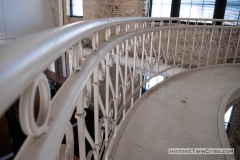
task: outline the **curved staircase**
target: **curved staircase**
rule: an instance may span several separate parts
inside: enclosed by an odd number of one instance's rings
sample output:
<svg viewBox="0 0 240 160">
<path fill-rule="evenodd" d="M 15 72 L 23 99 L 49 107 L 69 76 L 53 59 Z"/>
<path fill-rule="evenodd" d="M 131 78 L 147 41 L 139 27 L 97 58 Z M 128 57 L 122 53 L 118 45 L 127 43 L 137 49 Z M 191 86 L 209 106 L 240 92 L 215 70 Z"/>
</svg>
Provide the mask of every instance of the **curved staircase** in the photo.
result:
<svg viewBox="0 0 240 160">
<path fill-rule="evenodd" d="M 114 156 L 113 160 L 120 160 L 127 159 L 136 160 L 143 159 L 141 160 L 159 159 L 170 160 L 175 159 L 188 160 L 197 159 L 201 160 L 218 159 L 226 159 L 224 155 L 189 155 L 185 154 L 181 155 L 168 154 L 168 148 L 223 148 L 221 138 L 219 134 L 222 130 L 217 127 L 222 126 L 224 129 L 224 120 L 218 125 L 218 115 L 221 102 L 226 93 L 233 88 L 237 90 L 240 85 L 240 65 L 230 65 L 228 66 L 224 66 L 210 67 L 193 70 L 169 78 L 164 84 L 160 84 L 151 89 L 151 94 L 145 97 L 126 123 L 120 137 Z M 222 120 L 225 115 L 222 115 Z"/>
<path fill-rule="evenodd" d="M 79 155 L 80 160 L 103 159 L 234 159 L 233 155 L 168 155 L 168 148 L 181 147 L 205 147 L 230 148 L 224 128 L 223 116 L 226 108 L 240 97 L 239 81 L 240 45 L 240 33 L 239 20 L 210 19 L 178 18 L 120 17 L 85 21 L 47 30 L 8 42 L 0 47 L 0 115 L 4 114 L 15 100 L 19 97 L 19 118 L 21 128 L 27 137 L 18 153 L 14 158 L 20 160 L 33 159 L 38 160 L 73 159 L 75 155 Z M 62 55 L 68 56 L 70 65 L 68 67 L 70 74 L 55 96 L 51 99 L 48 81 L 44 72 L 50 65 Z M 38 114 L 34 115 L 35 108 L 34 104 L 36 91 L 39 95 L 39 107 Z M 93 117 L 90 121 L 87 116 L 86 108 L 94 110 Z M 145 92 L 147 82 L 155 81 L 153 88 Z M 91 49 L 85 47 L 83 42 L 91 42 Z M 164 81 L 159 83 L 158 76 L 164 76 Z M 77 133 L 73 134 L 73 126 L 77 126 Z M 76 118 L 77 124 L 72 124 L 70 120 Z M 94 125 L 89 127 L 89 123 Z"/>
</svg>

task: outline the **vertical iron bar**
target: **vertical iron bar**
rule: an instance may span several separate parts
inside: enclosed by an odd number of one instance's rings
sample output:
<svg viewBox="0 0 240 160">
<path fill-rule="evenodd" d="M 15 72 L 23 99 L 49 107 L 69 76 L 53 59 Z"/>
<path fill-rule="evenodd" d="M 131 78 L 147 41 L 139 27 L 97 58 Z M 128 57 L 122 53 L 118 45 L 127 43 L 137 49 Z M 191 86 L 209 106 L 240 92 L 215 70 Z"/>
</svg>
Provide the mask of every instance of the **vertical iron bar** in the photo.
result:
<svg viewBox="0 0 240 160">
<path fill-rule="evenodd" d="M 207 60 L 207 64 L 206 64 L 208 67 L 209 60 L 210 52 L 212 45 L 212 39 L 214 31 L 214 28 L 212 28 L 212 31 L 210 41 L 210 45 L 208 51 Z"/>
<path fill-rule="evenodd" d="M 218 60 L 219 56 L 219 54 L 221 46 L 221 42 L 222 38 L 223 28 L 221 28 L 221 32 L 219 41 L 218 48 L 217 52 L 215 65 L 217 65 Z"/>
<path fill-rule="evenodd" d="M 239 46 L 240 40 L 240 30 L 238 30 L 239 33 L 237 46 L 235 50 L 234 63 L 236 62 L 236 59 Z"/>
<path fill-rule="evenodd" d="M 98 67 L 96 67 L 95 71 L 94 69 L 93 79 L 94 95 L 94 126 L 95 142 L 97 152 L 99 152 L 99 145 L 98 147 L 99 141 L 99 103 L 98 99 L 99 95 L 99 87 L 98 72 Z"/>
<path fill-rule="evenodd" d="M 192 60 L 192 56 L 193 54 L 195 41 L 196 35 L 196 29 L 195 27 L 194 33 L 193 42 L 191 55 L 190 60 L 189 69 L 191 69 Z"/>
<path fill-rule="evenodd" d="M 225 57 L 225 64 L 226 64 L 228 53 L 229 48 L 231 40 L 232 34 L 232 27 L 230 30 L 230 35 L 228 40 L 228 44 Z"/>
<path fill-rule="evenodd" d="M 202 37 L 201 46 L 199 53 L 199 58 L 198 65 L 198 69 L 200 67 L 201 55 L 204 41 L 205 32 L 205 28 L 203 28 L 203 33 Z"/>
</svg>

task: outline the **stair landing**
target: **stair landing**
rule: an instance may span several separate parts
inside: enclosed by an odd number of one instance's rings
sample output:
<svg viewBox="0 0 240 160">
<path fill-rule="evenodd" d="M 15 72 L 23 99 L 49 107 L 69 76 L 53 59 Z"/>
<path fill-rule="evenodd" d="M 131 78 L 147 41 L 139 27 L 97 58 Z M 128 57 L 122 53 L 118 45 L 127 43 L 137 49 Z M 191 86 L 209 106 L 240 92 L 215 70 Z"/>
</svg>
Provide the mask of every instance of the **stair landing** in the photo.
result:
<svg viewBox="0 0 240 160">
<path fill-rule="evenodd" d="M 225 94 L 231 89 L 239 84 L 240 84 L 240 65 L 230 65 L 228 66 L 219 66 L 202 69 L 182 74 L 166 81 L 164 85 L 160 85 L 148 96 L 147 96 L 137 108 L 128 122 L 122 134 L 114 155 L 114 160 L 169 160 L 175 159 L 184 160 L 193 160 L 225 159 L 225 155 L 168 155 L 168 148 L 221 148 L 221 144 L 218 127 L 218 118 L 217 120 L 219 106 Z"/>
</svg>

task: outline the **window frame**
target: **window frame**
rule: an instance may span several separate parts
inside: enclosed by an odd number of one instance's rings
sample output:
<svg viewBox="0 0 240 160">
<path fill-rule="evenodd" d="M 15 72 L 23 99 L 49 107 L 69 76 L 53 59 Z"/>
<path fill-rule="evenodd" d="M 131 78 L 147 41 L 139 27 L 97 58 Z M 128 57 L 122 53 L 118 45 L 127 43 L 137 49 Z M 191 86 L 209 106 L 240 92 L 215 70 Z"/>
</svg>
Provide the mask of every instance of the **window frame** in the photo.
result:
<svg viewBox="0 0 240 160">
<path fill-rule="evenodd" d="M 216 0 L 215 2 L 213 14 L 213 19 L 224 19 L 225 12 L 226 8 L 227 0 Z M 181 0 L 172 0 L 172 4 L 170 13 L 170 17 L 179 17 L 180 14 Z M 154 0 L 150 0 L 149 3 L 150 4 L 149 7 L 149 17 L 151 17 L 152 7 L 153 3 L 151 2 Z M 216 25 L 221 25 L 221 22 L 216 22 Z"/>
</svg>

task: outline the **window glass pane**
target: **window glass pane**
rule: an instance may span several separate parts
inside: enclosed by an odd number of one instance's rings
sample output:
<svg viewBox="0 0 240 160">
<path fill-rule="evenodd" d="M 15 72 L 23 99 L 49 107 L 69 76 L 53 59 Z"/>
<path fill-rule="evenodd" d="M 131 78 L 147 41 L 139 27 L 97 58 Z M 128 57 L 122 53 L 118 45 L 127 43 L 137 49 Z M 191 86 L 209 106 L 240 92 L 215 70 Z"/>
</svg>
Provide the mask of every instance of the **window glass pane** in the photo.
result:
<svg viewBox="0 0 240 160">
<path fill-rule="evenodd" d="M 72 0 L 72 12 L 73 16 L 83 16 L 83 7 L 82 0 Z"/>
<path fill-rule="evenodd" d="M 215 4 L 215 0 L 183 0 L 181 1 L 180 10 L 180 16 L 178 17 L 193 18 L 213 18 L 214 8 Z"/>
<path fill-rule="evenodd" d="M 151 88 L 157 84 L 158 83 L 164 80 L 164 77 L 159 75 L 160 76 L 157 76 L 153 78 L 148 82 L 146 84 L 146 88 L 145 89 L 147 90 Z M 150 77 L 146 76 L 146 80 L 147 79 Z"/>
<path fill-rule="evenodd" d="M 152 7 L 152 12 L 151 17 L 160 17 L 161 13 L 161 10 L 158 8 L 161 8 L 161 4 L 153 4 Z"/>
<path fill-rule="evenodd" d="M 182 3 L 180 7 L 180 13 L 179 17 L 189 17 L 191 12 L 191 7 L 189 7 L 189 4 L 186 4 Z"/>
<path fill-rule="evenodd" d="M 240 0 L 227 0 L 227 2 L 225 12 L 224 19 L 239 20 L 240 12 Z"/>
<path fill-rule="evenodd" d="M 172 1 L 170 0 L 153 0 L 152 5 L 152 10 L 151 17 L 170 17 L 171 7 Z"/>
<path fill-rule="evenodd" d="M 82 0 L 72 0 L 72 4 L 82 5 Z"/>
</svg>

